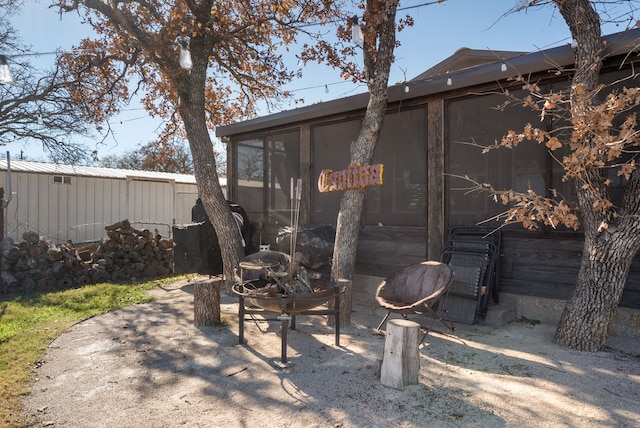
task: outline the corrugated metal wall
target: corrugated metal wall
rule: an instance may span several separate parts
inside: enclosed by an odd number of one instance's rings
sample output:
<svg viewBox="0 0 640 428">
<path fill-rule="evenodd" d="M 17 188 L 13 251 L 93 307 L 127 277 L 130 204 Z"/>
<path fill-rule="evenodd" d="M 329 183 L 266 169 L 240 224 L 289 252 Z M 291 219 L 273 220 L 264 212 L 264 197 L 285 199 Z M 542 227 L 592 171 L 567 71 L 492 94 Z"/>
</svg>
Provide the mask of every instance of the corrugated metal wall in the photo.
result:
<svg viewBox="0 0 640 428">
<path fill-rule="evenodd" d="M 137 228 L 158 229 L 161 235 L 170 236 L 172 223 L 191 223 L 191 209 L 197 197 L 197 188 L 195 184 L 132 178 L 122 179 L 78 176 L 56 176 L 63 182 L 54 182 L 54 175 L 12 171 L 13 196 L 5 211 L 6 228 L 5 235 L 21 241 L 24 231 L 34 231 L 58 244 L 69 239 L 76 243 L 100 240 L 105 236 L 104 226 L 127 218 Z M 6 177 L 3 173 L 0 177 L 0 187 L 5 188 L 5 199 L 9 199 Z"/>
<path fill-rule="evenodd" d="M 191 223 L 191 211 L 198 197 L 198 193 L 195 185 L 180 183 L 176 183 L 175 200 L 175 210 L 176 224 L 187 224 Z M 225 186 L 222 191 L 226 191 Z"/>
</svg>

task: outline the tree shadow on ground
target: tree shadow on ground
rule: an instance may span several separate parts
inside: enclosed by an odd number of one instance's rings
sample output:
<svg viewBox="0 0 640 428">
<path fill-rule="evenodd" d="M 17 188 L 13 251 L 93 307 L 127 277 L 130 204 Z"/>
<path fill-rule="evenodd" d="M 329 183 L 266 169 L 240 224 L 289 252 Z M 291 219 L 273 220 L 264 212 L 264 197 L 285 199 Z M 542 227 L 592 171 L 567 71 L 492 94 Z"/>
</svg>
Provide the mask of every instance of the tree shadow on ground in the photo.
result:
<svg viewBox="0 0 640 428">
<path fill-rule="evenodd" d="M 193 324 L 193 302 L 192 287 L 179 288 L 164 287 L 155 291 L 156 301 L 102 315 L 80 324 L 60 338 L 59 347 L 75 346 L 73 354 L 52 356 L 51 369 L 58 358 L 66 357 L 69 366 L 45 375 L 43 382 L 56 383 L 38 386 L 52 394 L 61 394 L 66 397 L 58 410 L 56 402 L 49 400 L 47 414 L 59 423 L 77 426 L 90 426 L 86 421 L 107 426 L 174 426 L 178 425 L 255 426 L 330 426 L 353 427 L 382 426 L 454 426 L 461 411 L 493 426 L 506 425 L 502 419 L 425 382 L 398 391 L 379 384 L 378 371 L 385 338 L 372 334 L 370 320 L 360 321 L 356 304 L 353 325 L 342 330 L 340 347 L 334 346 L 334 329 L 326 326 L 324 316 L 297 316 L 297 329 L 288 332 L 288 360 L 286 366 L 275 364 L 281 357 L 281 322 L 261 321 L 245 323 L 245 345 L 238 344 L 238 298 L 222 294 L 221 301 L 223 325 L 197 328 Z M 96 409 L 108 409 L 97 414 Z"/>
<path fill-rule="evenodd" d="M 632 426 L 637 423 L 638 411 L 640 404 L 640 368 L 637 357 L 617 352 L 586 353 L 561 348 L 553 342 L 555 327 L 547 324 L 535 325 L 516 322 L 499 328 L 476 326 L 458 326 L 458 335 L 429 334 L 421 351 L 423 367 L 420 373 L 431 379 L 447 378 L 445 389 L 451 394 L 473 397 L 473 401 L 482 408 L 491 408 L 504 403 L 497 413 L 509 420 L 518 419 L 538 419 L 541 424 L 548 423 L 574 425 L 576 420 L 597 423 L 613 423 L 620 426 Z M 600 419 L 588 421 L 581 418 L 581 413 L 590 406 Z M 612 394 L 618 398 L 614 407 L 610 406 Z M 534 396 L 537 404 L 531 405 Z M 552 392 L 545 396 L 544 391 Z M 489 381 L 485 374 L 490 374 Z"/>
</svg>

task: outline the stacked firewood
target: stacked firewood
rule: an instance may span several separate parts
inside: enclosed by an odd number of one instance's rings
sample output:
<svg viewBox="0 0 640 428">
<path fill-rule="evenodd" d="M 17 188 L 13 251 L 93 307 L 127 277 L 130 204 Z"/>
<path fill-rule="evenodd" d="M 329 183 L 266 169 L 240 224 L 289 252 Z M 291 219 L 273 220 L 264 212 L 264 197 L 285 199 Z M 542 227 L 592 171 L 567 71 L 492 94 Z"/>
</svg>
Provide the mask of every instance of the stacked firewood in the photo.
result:
<svg viewBox="0 0 640 428">
<path fill-rule="evenodd" d="M 132 280 L 146 278 L 151 278 L 167 276 L 172 272 L 173 254 L 173 240 L 160 237 L 157 230 L 153 233 L 147 229 L 139 229 L 133 228 L 128 220 L 123 220 L 112 225 L 106 226 L 107 237 L 102 240 L 92 256 L 92 278 L 95 282 Z"/>
<path fill-rule="evenodd" d="M 5 292 L 47 290 L 64 289 L 89 283 L 90 279 L 76 249 L 70 241 L 63 244 L 57 245 L 33 232 L 24 232 L 22 241 L 15 243 L 10 237 L 0 242 L 0 265 L 1 289 Z"/>
<path fill-rule="evenodd" d="M 115 224 L 105 227 L 107 238 L 103 238 L 89 257 L 84 254 L 87 250 L 77 250 L 71 241 L 57 245 L 33 232 L 24 232 L 22 241 L 15 243 L 13 239 L 7 238 L 0 242 L 0 293 L 43 291 L 71 288 L 93 283 L 165 277 L 172 274 L 173 256 L 173 240 L 161 237 L 156 230 L 154 234 L 146 229 L 140 230 L 132 227 L 129 221 L 124 220 Z"/>
</svg>

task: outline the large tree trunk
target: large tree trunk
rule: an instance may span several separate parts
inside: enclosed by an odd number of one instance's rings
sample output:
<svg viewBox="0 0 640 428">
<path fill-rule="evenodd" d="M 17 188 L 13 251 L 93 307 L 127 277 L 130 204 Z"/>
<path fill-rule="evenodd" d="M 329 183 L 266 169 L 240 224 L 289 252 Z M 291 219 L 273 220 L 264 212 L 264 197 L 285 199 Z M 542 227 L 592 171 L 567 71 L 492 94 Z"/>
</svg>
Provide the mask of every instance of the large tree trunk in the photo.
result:
<svg viewBox="0 0 640 428">
<path fill-rule="evenodd" d="M 566 304 L 556 334 L 556 340 L 558 344 L 574 349 L 586 351 L 600 351 L 605 345 L 611 320 L 614 315 L 621 297 L 632 261 L 640 248 L 640 175 L 636 169 L 628 181 L 623 202 L 617 212 L 617 216 L 608 221 L 608 226 L 599 230 L 597 222 L 602 218 L 590 210 L 583 211 L 583 223 L 585 227 L 585 243 L 577 282 L 572 295 Z M 579 196 L 582 207 L 587 201 L 586 190 L 579 190 Z"/>
<path fill-rule="evenodd" d="M 573 349 L 591 352 L 601 350 L 605 344 L 608 334 L 610 322 L 616 310 L 622 294 L 633 256 L 637 251 L 637 245 L 629 241 L 628 237 L 618 232 L 612 234 L 606 232 L 592 238 L 586 238 L 581 264 L 576 285 L 570 298 L 566 304 L 555 337 L 558 344 Z"/>
<path fill-rule="evenodd" d="M 225 289 L 229 293 L 235 276 L 235 270 L 243 254 L 242 239 L 219 182 L 213 147 L 206 121 L 205 106 L 205 89 L 208 54 L 212 49 L 213 42 L 210 37 L 193 38 L 190 46 L 193 63 L 193 69 L 181 81 L 181 102 L 179 109 L 187 134 L 193 160 L 195 176 L 201 198 L 206 212 L 217 234 L 222 256 L 224 278 L 226 282 Z"/>
<path fill-rule="evenodd" d="M 370 97 L 360 133 L 356 141 L 351 144 L 351 164 L 369 165 L 372 161 L 374 152 L 383 123 L 387 102 L 387 89 L 390 66 L 393 61 L 393 52 L 395 45 L 395 17 L 398 0 L 378 1 L 368 0 L 364 19 L 366 23 L 364 34 L 365 38 L 363 50 L 365 70 L 367 76 Z M 366 189 L 359 188 L 346 190 L 342 197 L 338 216 L 333 261 L 332 279 L 335 283 L 340 279 L 352 280 L 356 257 L 360 224 Z M 351 298 L 341 299 L 341 326 L 348 326 L 351 322 Z M 351 295 L 351 281 L 345 293 L 347 297 Z"/>
<path fill-rule="evenodd" d="M 605 178 L 600 171 L 591 169 L 586 171 L 575 180 L 585 238 L 585 243 L 577 282 L 572 294 L 565 306 L 555 337 L 557 343 L 568 348 L 586 351 L 596 351 L 602 349 L 606 341 L 610 322 L 615 312 L 622 294 L 632 259 L 638 250 L 640 239 L 638 219 L 638 201 L 640 197 L 640 189 L 636 172 L 629 182 L 623 204 L 616 212 L 614 207 L 603 211 L 595 209 L 597 201 L 610 200 Z M 599 15 L 588 0 L 554 0 L 569 27 L 576 43 L 575 54 L 576 69 L 571 88 L 571 120 L 577 132 L 581 123 L 588 118 L 588 113 L 596 101 L 595 92 L 599 81 L 602 47 Z M 596 143 L 589 134 L 574 132 L 574 136 L 579 135 L 576 143 L 589 147 Z"/>
</svg>

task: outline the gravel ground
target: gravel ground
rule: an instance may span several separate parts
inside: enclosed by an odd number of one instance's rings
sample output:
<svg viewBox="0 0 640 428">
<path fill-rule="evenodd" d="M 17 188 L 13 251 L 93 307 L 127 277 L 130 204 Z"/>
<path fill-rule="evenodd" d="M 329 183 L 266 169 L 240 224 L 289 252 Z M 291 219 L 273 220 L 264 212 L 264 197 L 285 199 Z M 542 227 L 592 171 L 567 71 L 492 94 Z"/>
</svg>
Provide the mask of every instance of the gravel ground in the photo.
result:
<svg viewBox="0 0 640 428">
<path fill-rule="evenodd" d="M 335 334 L 320 315 L 297 317 L 297 329 L 288 333 L 287 364 L 281 364 L 281 323 L 259 318 L 245 322 L 245 345 L 238 344 L 238 298 L 222 294 L 222 327 L 194 327 L 193 322 L 193 284 L 178 282 L 153 290 L 155 301 L 100 315 L 78 324 L 52 342 L 37 371 L 38 377 L 25 401 L 26 426 L 37 427 L 298 427 L 486 427 L 537 426 L 554 427 L 581 426 L 640 427 L 640 340 L 610 340 L 625 346 L 594 354 L 565 350 L 553 344 L 554 326 L 514 323 L 501 327 L 457 325 L 456 337 L 431 331 L 421 346 L 419 384 L 397 390 L 381 385 L 378 374 L 385 338 L 373 332 L 383 314 L 370 292 L 354 290 L 352 325 L 342 330 L 339 347 L 334 346 Z"/>
</svg>

